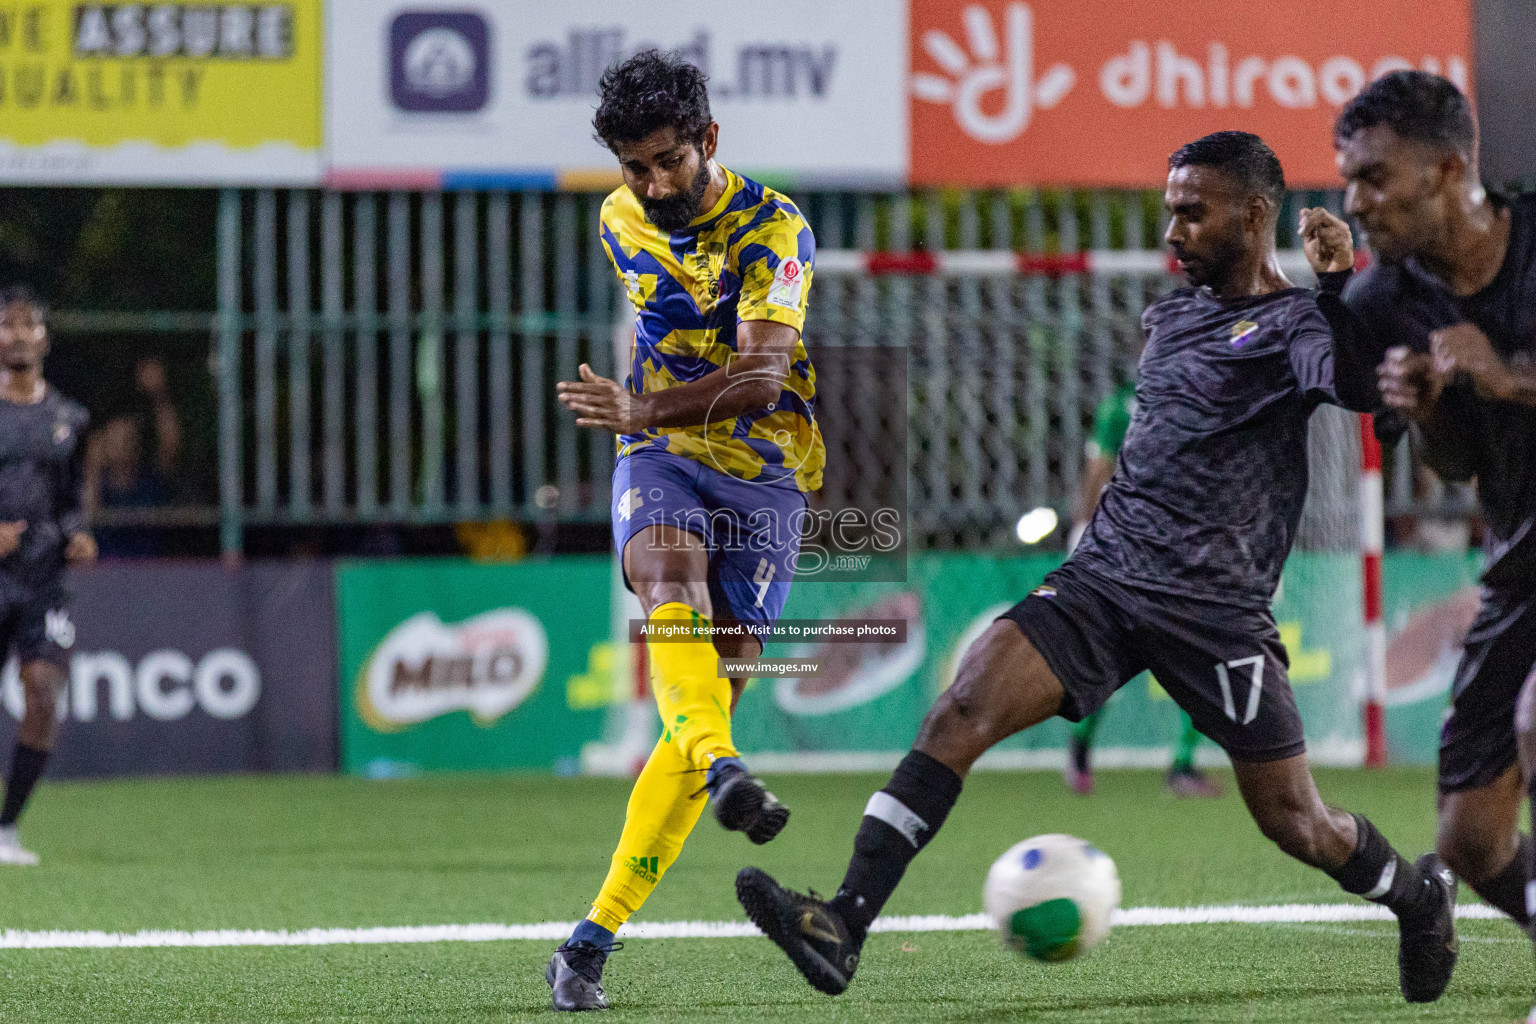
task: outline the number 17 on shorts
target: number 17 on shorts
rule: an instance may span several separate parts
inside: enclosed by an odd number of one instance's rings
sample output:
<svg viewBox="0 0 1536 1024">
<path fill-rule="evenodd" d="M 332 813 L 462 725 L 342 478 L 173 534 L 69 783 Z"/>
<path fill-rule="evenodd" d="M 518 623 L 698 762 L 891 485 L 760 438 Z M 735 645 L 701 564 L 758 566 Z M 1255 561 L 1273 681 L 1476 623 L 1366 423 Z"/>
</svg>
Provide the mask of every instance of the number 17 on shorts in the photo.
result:
<svg viewBox="0 0 1536 1024">
<path fill-rule="evenodd" d="M 1216 663 L 1215 670 L 1223 700 L 1225 715 L 1233 721 L 1245 726 L 1252 722 L 1258 714 L 1262 693 L 1265 655 L 1258 655 Z M 1242 717 L 1239 718 L 1234 693 L 1234 679 L 1238 692 L 1238 698 L 1245 701 Z M 1245 683 L 1247 687 L 1246 695 L 1241 692 Z"/>
</svg>

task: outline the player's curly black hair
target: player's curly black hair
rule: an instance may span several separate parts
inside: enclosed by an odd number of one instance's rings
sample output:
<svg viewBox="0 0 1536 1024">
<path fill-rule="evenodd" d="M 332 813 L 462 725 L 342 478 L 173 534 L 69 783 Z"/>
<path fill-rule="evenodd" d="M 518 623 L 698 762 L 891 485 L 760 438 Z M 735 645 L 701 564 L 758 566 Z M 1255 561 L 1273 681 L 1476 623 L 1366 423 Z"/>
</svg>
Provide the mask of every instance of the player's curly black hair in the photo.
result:
<svg viewBox="0 0 1536 1024">
<path fill-rule="evenodd" d="M 1476 148 L 1476 129 L 1470 105 L 1459 89 L 1445 77 L 1418 70 L 1398 70 L 1390 73 L 1371 83 L 1344 107 L 1335 123 L 1334 136 L 1336 143 L 1344 142 L 1361 130 L 1383 124 L 1403 138 L 1429 144 L 1439 149 L 1454 151 L 1470 158 Z"/>
<path fill-rule="evenodd" d="M 1169 157 L 1169 171 L 1188 166 L 1215 167 L 1232 176 L 1254 192 L 1269 199 L 1277 211 L 1285 195 L 1286 185 L 1281 164 L 1277 156 L 1261 137 L 1250 132 L 1228 130 L 1212 133 L 1184 145 Z"/>
<path fill-rule="evenodd" d="M 30 306 L 39 321 L 46 319 L 48 312 L 48 307 L 30 286 L 23 284 L 15 284 L 0 288 L 0 311 L 9 306 L 15 304 Z"/>
<path fill-rule="evenodd" d="M 664 127 L 673 127 L 681 140 L 697 145 L 701 144 L 711 119 L 705 74 L 693 64 L 651 48 L 605 70 L 599 82 L 600 102 L 593 120 L 596 139 L 613 150 L 616 144 L 636 142 Z"/>
</svg>

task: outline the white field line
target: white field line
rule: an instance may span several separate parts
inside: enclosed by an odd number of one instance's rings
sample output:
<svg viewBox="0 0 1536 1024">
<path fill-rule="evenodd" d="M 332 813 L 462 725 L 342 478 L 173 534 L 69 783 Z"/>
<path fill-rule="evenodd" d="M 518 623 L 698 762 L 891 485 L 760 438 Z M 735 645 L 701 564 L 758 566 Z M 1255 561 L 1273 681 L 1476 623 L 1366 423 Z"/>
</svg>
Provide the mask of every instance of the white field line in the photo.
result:
<svg viewBox="0 0 1536 1024">
<path fill-rule="evenodd" d="M 355 945 L 523 940 L 558 941 L 567 938 L 576 922 L 550 922 L 535 924 L 480 924 L 284 930 L 143 931 L 125 934 L 100 931 L 36 931 L 0 930 L 0 949 L 129 948 Z M 1176 908 L 1144 907 L 1118 910 L 1113 923 L 1121 927 L 1209 924 L 1323 923 L 1392 920 L 1388 910 L 1372 904 L 1290 904 L 1263 906 L 1237 905 Z M 730 938 L 759 936 L 760 932 L 748 922 L 671 921 L 626 924 L 619 936 L 625 939 L 692 938 Z M 880 932 L 984 931 L 992 926 L 982 913 L 960 916 L 934 915 L 878 918 L 870 930 Z M 1457 908 L 1459 918 L 1494 919 L 1503 915 L 1485 905 L 1470 905 Z"/>
<path fill-rule="evenodd" d="M 1288 929 L 1334 935 L 1356 937 L 1366 937 L 1396 940 L 1398 932 L 1393 928 L 1371 929 L 1348 927 L 1331 924 L 1293 924 L 1280 925 Z M 1480 936 L 1458 935 L 1459 943 L 1496 944 L 1510 944 L 1530 947 L 1530 940 L 1526 938 L 1504 938 Z"/>
</svg>

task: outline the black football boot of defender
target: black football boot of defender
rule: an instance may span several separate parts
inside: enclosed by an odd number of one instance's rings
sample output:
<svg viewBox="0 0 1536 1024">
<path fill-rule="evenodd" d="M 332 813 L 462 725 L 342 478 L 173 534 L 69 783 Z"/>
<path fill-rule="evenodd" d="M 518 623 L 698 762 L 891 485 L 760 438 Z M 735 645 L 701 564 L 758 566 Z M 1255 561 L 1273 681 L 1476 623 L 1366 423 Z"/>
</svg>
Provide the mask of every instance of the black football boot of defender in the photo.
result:
<svg viewBox="0 0 1536 1024">
<path fill-rule="evenodd" d="M 855 940 L 839 915 L 824 901 L 814 895 L 803 895 L 780 886 L 767 874 L 756 868 L 744 868 L 737 874 L 736 887 L 738 900 L 754 923 L 786 953 L 812 986 L 829 995 L 839 994 L 847 988 L 859 962 L 861 942 Z"/>
<path fill-rule="evenodd" d="M 1427 883 L 1439 889 L 1442 897 L 1436 902 L 1436 910 L 1432 915 L 1399 919 L 1400 937 L 1399 962 L 1401 992 L 1409 1003 L 1433 1002 L 1438 999 L 1449 984 L 1458 956 L 1458 944 L 1454 916 L 1458 882 L 1450 870 L 1432 851 L 1423 855 L 1416 862 Z"/>
</svg>

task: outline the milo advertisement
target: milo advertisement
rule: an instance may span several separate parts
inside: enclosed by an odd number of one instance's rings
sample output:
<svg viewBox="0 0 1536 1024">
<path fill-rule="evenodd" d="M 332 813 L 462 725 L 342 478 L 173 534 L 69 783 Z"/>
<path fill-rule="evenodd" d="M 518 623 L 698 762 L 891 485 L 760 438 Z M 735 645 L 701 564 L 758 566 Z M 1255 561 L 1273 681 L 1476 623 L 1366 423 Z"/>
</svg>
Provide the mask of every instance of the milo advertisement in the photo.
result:
<svg viewBox="0 0 1536 1024">
<path fill-rule="evenodd" d="M 643 760 L 660 729 L 649 697 L 637 699 L 621 625 L 637 611 L 616 600 L 612 559 L 604 556 L 565 556 L 507 564 L 435 559 L 341 563 L 336 574 L 340 670 L 340 760 L 344 771 L 375 776 L 442 770 L 632 771 Z M 909 747 L 933 699 L 952 682 L 964 650 L 1000 614 L 1060 563 L 1059 554 L 1003 558 L 962 554 L 913 554 L 904 582 L 886 582 L 896 573 L 853 581 L 801 581 L 793 590 L 782 621 L 905 623 L 897 642 L 825 638 L 770 643 L 764 657 L 801 659 L 820 668 L 814 675 L 751 679 L 732 721 L 737 745 L 763 771 L 852 769 L 887 766 Z M 1360 561 L 1351 555 L 1298 554 L 1289 559 L 1274 607 L 1312 757 L 1318 763 L 1359 764 L 1364 753 L 1359 707 L 1364 678 Z M 1462 638 L 1477 606 L 1478 556 L 1388 554 L 1385 566 L 1389 758 L 1396 763 L 1432 763 Z M 1097 737 L 1094 762 L 1101 767 L 1166 765 L 1180 725 L 1177 708 L 1152 676 L 1143 672 L 1112 698 Z M 998 767 L 1058 767 L 1067 738 L 1067 723 L 1054 718 L 1001 743 L 982 763 Z M 1221 751 L 1207 742 L 1196 756 L 1220 763 Z"/>
<path fill-rule="evenodd" d="M 341 767 L 347 772 L 381 777 L 435 769 L 465 770 L 531 768 L 576 771 L 581 745 L 602 733 L 605 702 L 580 699 L 591 687 L 592 666 L 612 664 L 609 621 L 610 561 L 604 557 L 573 557 L 492 565 L 453 558 L 341 563 L 337 571 L 337 613 L 339 626 Z M 606 697 L 613 687 L 606 679 L 599 688 Z"/>
</svg>

